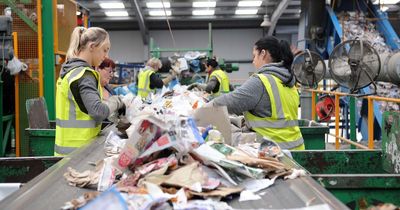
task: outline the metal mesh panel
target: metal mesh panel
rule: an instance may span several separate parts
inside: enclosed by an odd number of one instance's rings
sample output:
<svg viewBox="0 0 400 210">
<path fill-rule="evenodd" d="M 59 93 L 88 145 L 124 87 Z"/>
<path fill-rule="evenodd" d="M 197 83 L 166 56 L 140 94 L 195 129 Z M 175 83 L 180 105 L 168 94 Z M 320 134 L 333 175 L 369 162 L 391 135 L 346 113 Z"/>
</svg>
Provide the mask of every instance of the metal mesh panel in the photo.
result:
<svg viewBox="0 0 400 210">
<path fill-rule="evenodd" d="M 76 4 L 74 1 L 68 0 L 57 0 L 57 28 L 54 29 L 57 30 L 57 37 L 55 37 L 57 42 L 57 47 L 56 52 L 60 53 L 61 52 L 66 53 L 68 49 L 70 40 L 70 37 L 72 32 L 77 25 L 76 10 Z"/>
<path fill-rule="evenodd" d="M 26 100 L 32 98 L 39 97 L 39 83 L 38 44 L 38 37 L 35 31 L 17 15 L 15 11 L 12 11 L 13 25 L 13 32 L 17 32 L 18 36 L 18 58 L 29 66 L 27 72 L 21 72 L 16 78 L 16 85 L 18 85 L 18 92 L 14 93 L 19 97 L 19 108 L 15 111 L 20 113 L 19 121 L 20 125 L 19 135 L 20 139 L 20 156 L 27 156 L 29 153 L 29 143 L 26 135 L 25 134 L 25 130 L 28 126 L 28 121 L 25 106 Z M 37 25 L 37 10 L 36 1 L 19 0 L 21 1 L 14 1 L 17 8 Z M 5 4 L 0 2 L 0 11 L 3 16 L 4 14 L 4 9 L 8 6 Z"/>
</svg>

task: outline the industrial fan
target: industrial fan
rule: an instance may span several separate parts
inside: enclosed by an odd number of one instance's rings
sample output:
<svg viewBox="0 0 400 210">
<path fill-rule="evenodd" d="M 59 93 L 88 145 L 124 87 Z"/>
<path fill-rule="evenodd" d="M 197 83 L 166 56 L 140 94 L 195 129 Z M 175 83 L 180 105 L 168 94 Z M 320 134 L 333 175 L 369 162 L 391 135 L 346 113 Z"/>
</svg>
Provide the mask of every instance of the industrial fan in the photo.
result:
<svg viewBox="0 0 400 210">
<path fill-rule="evenodd" d="M 305 51 L 297 55 L 294 59 L 292 66 L 292 70 L 298 83 L 304 86 L 308 87 L 313 88 L 317 87 L 319 82 L 324 78 L 326 69 L 326 65 L 320 55 L 314 52 L 306 50 Z"/>
<path fill-rule="evenodd" d="M 348 40 L 341 43 L 335 47 L 330 56 L 329 61 L 330 73 L 333 79 L 340 85 L 344 87 L 349 88 L 351 93 L 357 92 L 358 90 L 371 84 L 376 84 L 374 82 L 378 76 L 380 71 L 381 62 L 378 54 L 374 48 L 369 44 L 365 41 L 359 40 Z"/>
</svg>

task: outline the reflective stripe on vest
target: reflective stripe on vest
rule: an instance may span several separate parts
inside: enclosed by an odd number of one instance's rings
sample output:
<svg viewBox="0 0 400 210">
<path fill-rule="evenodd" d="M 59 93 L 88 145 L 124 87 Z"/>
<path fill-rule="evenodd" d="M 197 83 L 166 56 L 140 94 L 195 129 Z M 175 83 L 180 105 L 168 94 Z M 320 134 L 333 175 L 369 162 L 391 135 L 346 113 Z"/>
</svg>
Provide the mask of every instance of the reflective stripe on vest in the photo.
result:
<svg viewBox="0 0 400 210">
<path fill-rule="evenodd" d="M 256 120 L 252 121 L 248 121 L 248 125 L 253 128 L 260 128 L 264 127 L 275 128 L 284 128 L 289 127 L 298 126 L 298 120 L 277 120 L 273 121 L 261 120 L 254 121 Z"/>
<path fill-rule="evenodd" d="M 153 70 L 149 69 L 148 69 L 140 72 L 138 78 L 138 95 L 142 97 L 142 98 L 146 98 L 151 91 L 153 91 L 150 87 L 150 77 L 154 72 Z"/>
<path fill-rule="evenodd" d="M 215 77 L 216 77 L 219 83 L 219 88 L 218 92 L 211 94 L 214 96 L 218 96 L 222 94 L 229 93 L 229 79 L 225 72 L 220 69 L 216 69 L 218 70 L 214 70 L 210 76 L 210 78 Z"/>
<path fill-rule="evenodd" d="M 56 105 L 56 132 L 55 151 L 55 155 L 64 155 L 68 154 L 75 149 L 88 143 L 100 132 L 101 126 L 101 122 L 97 122 L 87 114 L 81 111 L 72 94 L 70 87 L 71 84 L 79 79 L 84 75 L 85 71 L 89 71 L 93 73 L 98 83 L 98 90 L 101 99 L 102 97 L 102 90 L 99 77 L 99 73 L 88 67 L 79 67 L 73 70 L 72 70 L 63 78 L 59 78 L 57 82 Z"/>
<path fill-rule="evenodd" d="M 296 87 L 290 88 L 281 84 L 283 83 L 277 78 L 271 75 L 257 74 L 265 87 L 268 94 L 269 94 L 271 105 L 271 117 L 258 117 L 248 112 L 245 113 L 246 123 L 250 127 L 259 135 L 264 136 L 275 141 L 275 142 L 279 144 L 282 149 L 290 149 L 298 147 L 304 143 L 298 124 L 297 113 L 299 101 L 299 98 Z"/>
<path fill-rule="evenodd" d="M 281 148 L 282 149 L 290 149 L 295 148 L 299 146 L 304 143 L 304 141 L 303 137 L 300 138 L 294 141 L 286 142 L 277 142 L 277 143 Z"/>
<path fill-rule="evenodd" d="M 70 101 L 69 106 L 69 119 L 67 120 L 62 120 L 58 118 L 56 118 L 56 125 L 57 125 L 64 128 L 74 128 L 78 127 L 81 128 L 94 128 L 100 125 L 102 123 L 97 122 L 94 120 L 77 120 L 76 117 L 76 107 L 75 105 L 73 96 L 71 91 L 68 91 L 68 97 Z M 73 83 L 69 81 L 73 81 L 72 79 L 68 79 L 69 83 Z"/>
<path fill-rule="evenodd" d="M 84 128 L 94 128 L 100 125 L 102 123 L 96 123 L 93 119 L 92 121 L 76 120 L 77 119 L 64 120 L 56 119 L 56 124 L 61 127 L 66 128 L 77 128 L 75 127 Z"/>
<path fill-rule="evenodd" d="M 54 150 L 56 154 L 56 156 L 68 154 L 72 152 L 76 149 L 78 148 L 76 147 L 65 147 L 67 146 L 62 147 L 57 145 L 55 145 Z"/>
<path fill-rule="evenodd" d="M 271 77 L 273 76 L 267 75 L 266 77 L 268 80 L 271 86 L 272 91 L 274 99 L 277 116 L 275 116 L 279 119 L 285 119 L 282 106 L 281 99 L 278 88 L 277 84 L 274 78 Z"/>
</svg>

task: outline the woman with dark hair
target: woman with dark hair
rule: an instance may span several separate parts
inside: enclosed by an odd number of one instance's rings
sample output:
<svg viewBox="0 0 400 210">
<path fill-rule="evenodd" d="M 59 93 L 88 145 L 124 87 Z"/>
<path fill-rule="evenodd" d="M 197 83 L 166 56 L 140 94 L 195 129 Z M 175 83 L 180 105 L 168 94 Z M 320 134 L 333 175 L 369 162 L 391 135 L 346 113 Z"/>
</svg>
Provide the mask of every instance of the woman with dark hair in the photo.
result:
<svg viewBox="0 0 400 210">
<path fill-rule="evenodd" d="M 100 73 L 100 81 L 101 85 L 103 88 L 103 100 L 107 100 L 111 95 L 115 95 L 115 93 L 109 85 L 109 83 L 115 71 L 114 70 L 116 65 L 115 65 L 114 61 L 108 58 L 104 58 L 106 59 L 95 69 Z"/>
<path fill-rule="evenodd" d="M 216 97 L 221 95 L 222 94 L 228 93 L 233 90 L 233 86 L 229 83 L 229 78 L 226 73 L 220 68 L 218 63 L 215 58 L 208 58 L 205 64 L 206 70 L 206 71 L 209 75 L 208 83 L 204 84 L 194 83 L 188 87 L 188 90 L 192 90 L 193 88 L 197 88 L 205 91 L 215 98 Z"/>
<path fill-rule="evenodd" d="M 304 142 L 298 124 L 298 117 L 299 95 L 295 83 L 295 79 L 290 69 L 293 60 L 293 56 L 288 42 L 279 40 L 272 36 L 268 36 L 257 41 L 253 49 L 253 65 L 258 69 L 256 73 L 247 80 L 247 81 L 234 91 L 228 94 L 222 95 L 205 106 L 227 106 L 229 113 L 240 114 L 244 113 L 247 126 L 257 133 L 258 136 L 273 140 L 283 149 L 298 150 L 304 149 Z"/>
</svg>

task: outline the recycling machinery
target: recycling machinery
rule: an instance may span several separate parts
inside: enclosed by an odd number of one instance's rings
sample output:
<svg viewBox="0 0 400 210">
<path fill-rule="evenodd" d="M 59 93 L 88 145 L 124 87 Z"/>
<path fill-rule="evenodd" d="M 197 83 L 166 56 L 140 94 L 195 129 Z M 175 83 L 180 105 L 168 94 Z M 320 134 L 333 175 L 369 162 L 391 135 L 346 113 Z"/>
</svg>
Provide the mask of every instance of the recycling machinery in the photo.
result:
<svg viewBox="0 0 400 210">
<path fill-rule="evenodd" d="M 376 83 L 380 81 L 392 83 L 396 85 L 400 85 L 400 40 L 393 28 L 388 18 L 387 13 L 380 10 L 380 6 L 366 0 L 342 1 L 332 1 L 326 5 L 324 1 L 301 0 L 301 14 L 299 28 L 299 41 L 298 46 L 303 52 L 296 56 L 292 68 L 297 80 L 302 86 L 308 88 L 317 88 L 321 81 L 326 88 L 326 79 L 333 79 L 337 85 L 336 90 L 347 93 L 352 96 L 343 97 L 340 104 L 335 104 L 331 101 L 326 101 L 322 106 L 331 111 L 337 106 L 341 105 L 344 135 L 355 139 L 356 128 L 361 131 L 363 140 L 369 139 L 368 135 L 367 116 L 357 111 L 356 99 L 375 94 L 378 88 Z M 387 111 L 382 113 L 378 104 L 374 102 L 373 107 L 375 129 L 373 139 L 381 140 L 382 149 L 372 150 L 315 150 L 292 152 L 293 158 L 301 165 L 311 172 L 311 176 L 343 202 L 350 208 L 357 209 L 381 203 L 393 203 L 400 206 L 399 194 L 400 190 L 399 158 L 400 141 L 398 137 L 400 120 L 398 111 Z M 301 102 L 302 118 L 311 119 L 310 109 L 312 105 L 310 93 L 303 89 Z M 364 30 L 377 31 L 376 40 L 365 38 Z M 320 119 L 334 113 L 329 112 L 321 114 L 319 120 L 329 122 L 330 118 Z M 358 116 L 359 120 L 356 127 L 352 116 Z M 357 29 L 358 25 L 353 20 L 359 21 L 362 30 Z M 352 127 L 349 134 L 348 127 Z"/>
</svg>

